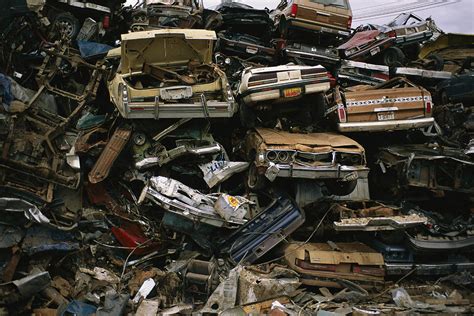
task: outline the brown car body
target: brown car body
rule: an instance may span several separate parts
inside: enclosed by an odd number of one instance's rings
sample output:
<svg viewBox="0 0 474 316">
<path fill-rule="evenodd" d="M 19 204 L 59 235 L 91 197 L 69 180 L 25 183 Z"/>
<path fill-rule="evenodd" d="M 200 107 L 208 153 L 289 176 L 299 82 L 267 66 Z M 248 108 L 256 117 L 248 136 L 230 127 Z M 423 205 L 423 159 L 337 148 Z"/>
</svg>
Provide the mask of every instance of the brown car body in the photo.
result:
<svg viewBox="0 0 474 316">
<path fill-rule="evenodd" d="M 342 287 L 340 281 L 344 280 L 355 281 L 364 288 L 368 288 L 382 285 L 384 281 L 384 259 L 382 255 L 364 244 L 356 242 L 348 243 L 310 243 L 306 244 L 294 242 L 288 245 L 285 250 L 285 258 L 290 268 L 302 275 L 302 283 L 306 285 L 338 288 Z"/>
<path fill-rule="evenodd" d="M 252 185 L 264 177 L 272 182 L 277 178 L 311 179 L 315 180 L 334 181 L 347 184 L 349 193 L 332 190 L 335 195 L 349 195 L 354 189 L 358 178 L 367 178 L 369 170 L 366 166 L 365 150 L 361 145 L 346 136 L 330 133 L 321 133 L 299 134 L 264 128 L 259 128 L 247 134 L 246 145 L 246 151 L 249 155 L 248 159 L 255 159 L 249 170 L 249 187 L 253 188 L 259 185 Z"/>
<path fill-rule="evenodd" d="M 431 95 L 427 90 L 420 86 L 418 86 L 403 78 L 395 78 L 391 80 L 374 87 L 370 86 L 361 86 L 355 87 L 350 91 L 341 92 L 338 88 L 335 89 L 333 97 L 333 106 L 326 112 L 336 123 L 337 127 L 340 132 L 362 132 L 367 131 L 372 132 L 402 130 L 421 128 L 429 126 L 435 122 L 432 116 L 432 109 L 433 105 Z"/>
<path fill-rule="evenodd" d="M 270 13 L 283 36 L 288 28 L 296 28 L 310 30 L 310 31 L 345 37 L 349 36 L 352 22 L 352 12 L 350 7 L 349 0 L 339 0 L 332 4 L 325 4 L 325 2 L 329 3 L 332 1 L 316 0 L 282 0 L 275 11 Z M 336 2 L 340 2 L 339 6 Z"/>
</svg>

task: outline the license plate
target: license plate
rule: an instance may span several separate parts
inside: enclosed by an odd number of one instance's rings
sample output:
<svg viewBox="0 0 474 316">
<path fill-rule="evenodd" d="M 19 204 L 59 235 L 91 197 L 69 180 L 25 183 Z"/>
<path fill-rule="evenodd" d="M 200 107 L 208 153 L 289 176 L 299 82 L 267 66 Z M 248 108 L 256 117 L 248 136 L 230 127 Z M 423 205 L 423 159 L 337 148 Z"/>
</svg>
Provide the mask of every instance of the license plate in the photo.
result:
<svg viewBox="0 0 474 316">
<path fill-rule="evenodd" d="M 394 120 L 395 118 L 394 112 L 388 112 L 384 113 L 378 113 L 378 119 L 379 121 L 383 121 Z"/>
<path fill-rule="evenodd" d="M 377 54 L 381 51 L 380 48 L 381 47 L 377 47 L 373 49 L 371 51 L 370 49 L 370 54 L 373 56 Z"/>
<path fill-rule="evenodd" d="M 247 47 L 246 50 L 247 53 L 252 54 L 256 54 L 258 51 L 258 49 L 253 47 Z"/>
<path fill-rule="evenodd" d="M 284 97 L 287 98 L 295 97 L 301 95 L 302 91 L 302 89 L 300 88 L 289 88 L 284 90 Z"/>
<path fill-rule="evenodd" d="M 176 87 L 173 87 L 160 89 L 160 98 L 164 100 L 177 100 L 190 98 L 193 95 L 192 88 L 188 86 L 180 86 Z"/>
</svg>

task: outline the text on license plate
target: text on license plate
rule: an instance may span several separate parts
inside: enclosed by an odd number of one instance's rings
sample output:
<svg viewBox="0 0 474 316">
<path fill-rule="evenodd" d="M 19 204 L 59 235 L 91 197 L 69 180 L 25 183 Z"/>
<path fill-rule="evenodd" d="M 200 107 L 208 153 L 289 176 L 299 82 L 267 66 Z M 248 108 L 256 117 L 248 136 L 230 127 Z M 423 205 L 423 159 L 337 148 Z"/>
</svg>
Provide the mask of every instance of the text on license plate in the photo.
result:
<svg viewBox="0 0 474 316">
<path fill-rule="evenodd" d="M 378 113 L 378 121 L 383 121 L 394 120 L 395 118 L 394 112 L 386 112 L 384 113 Z"/>
<path fill-rule="evenodd" d="M 302 89 L 300 88 L 288 88 L 290 89 L 286 89 L 282 92 L 284 92 L 284 97 L 287 98 L 295 97 L 301 95 L 302 91 Z"/>
</svg>

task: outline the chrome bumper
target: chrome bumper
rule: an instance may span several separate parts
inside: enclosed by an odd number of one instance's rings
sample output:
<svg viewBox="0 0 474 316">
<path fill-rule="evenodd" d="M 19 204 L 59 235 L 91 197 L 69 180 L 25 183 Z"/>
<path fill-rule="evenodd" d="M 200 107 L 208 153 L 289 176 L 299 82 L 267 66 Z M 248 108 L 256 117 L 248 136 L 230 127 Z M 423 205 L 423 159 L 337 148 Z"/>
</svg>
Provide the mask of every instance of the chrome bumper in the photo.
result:
<svg viewBox="0 0 474 316">
<path fill-rule="evenodd" d="M 341 123 L 336 124 L 340 132 L 372 132 L 383 131 L 404 130 L 421 128 L 429 126 L 434 123 L 434 118 L 421 118 L 423 119 L 399 120 L 387 121 L 365 122 Z"/>
</svg>

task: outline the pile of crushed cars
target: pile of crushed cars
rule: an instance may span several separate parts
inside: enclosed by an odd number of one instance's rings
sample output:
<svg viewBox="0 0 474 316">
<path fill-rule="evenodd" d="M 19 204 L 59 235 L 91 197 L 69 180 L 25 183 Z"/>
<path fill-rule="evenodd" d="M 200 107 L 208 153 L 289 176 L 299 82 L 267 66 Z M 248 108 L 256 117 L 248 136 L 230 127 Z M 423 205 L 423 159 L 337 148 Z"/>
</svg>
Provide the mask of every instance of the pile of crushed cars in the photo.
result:
<svg viewBox="0 0 474 316">
<path fill-rule="evenodd" d="M 415 313 L 474 314 L 474 233 L 474 35 L 443 33 L 431 18 L 424 20 L 413 14 L 402 14 L 386 25 L 366 24 L 353 29 L 349 0 L 282 0 L 275 9 L 258 10 L 242 3 L 224 3 L 211 10 L 203 6 L 202 0 L 151 1 L 127 7 L 121 0 L 1 0 L 0 23 L 0 314 L 69 315 L 271 314 L 276 315 L 403 315 Z"/>
</svg>

